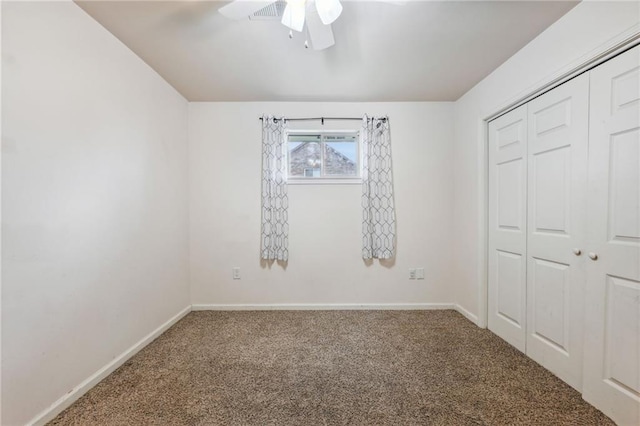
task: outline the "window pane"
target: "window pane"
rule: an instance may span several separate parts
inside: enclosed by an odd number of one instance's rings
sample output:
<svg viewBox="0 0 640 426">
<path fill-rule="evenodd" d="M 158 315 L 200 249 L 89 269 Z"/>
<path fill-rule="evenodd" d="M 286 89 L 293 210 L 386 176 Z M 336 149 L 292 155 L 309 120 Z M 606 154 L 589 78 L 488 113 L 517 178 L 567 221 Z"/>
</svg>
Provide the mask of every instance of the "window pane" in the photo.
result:
<svg viewBox="0 0 640 426">
<path fill-rule="evenodd" d="M 289 139 L 289 176 L 300 177 L 317 177 L 321 176 L 321 146 L 319 142 L 306 142 L 305 140 L 308 136 L 296 138 L 293 134 Z M 318 140 L 320 136 L 315 136 Z"/>
<path fill-rule="evenodd" d="M 330 142 L 328 136 L 325 144 L 325 174 L 336 176 L 357 176 L 358 153 L 355 138 L 351 137 L 341 137 L 342 140 L 338 142 Z"/>
</svg>

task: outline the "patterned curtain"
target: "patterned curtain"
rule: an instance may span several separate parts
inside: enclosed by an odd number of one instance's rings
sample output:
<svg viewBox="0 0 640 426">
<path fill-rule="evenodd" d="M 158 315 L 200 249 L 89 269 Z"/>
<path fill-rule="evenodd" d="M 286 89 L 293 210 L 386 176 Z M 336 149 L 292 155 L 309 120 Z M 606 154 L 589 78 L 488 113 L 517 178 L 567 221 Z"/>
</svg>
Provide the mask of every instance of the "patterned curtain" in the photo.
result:
<svg viewBox="0 0 640 426">
<path fill-rule="evenodd" d="M 285 120 L 271 116 L 263 116 L 262 123 L 262 216 L 261 237 L 261 258 L 265 260 L 273 260 L 288 261 L 288 202 L 286 172 L 287 168 L 286 161 L 286 145 Z"/>
<path fill-rule="evenodd" d="M 363 244 L 362 255 L 364 259 L 389 259 L 394 257 L 395 251 L 396 224 L 393 191 L 392 161 L 389 122 L 388 118 L 375 119 L 364 116 L 363 121 L 363 126 L 361 134 L 361 141 L 363 152 L 363 172 L 362 195 L 363 219 Z"/>
</svg>

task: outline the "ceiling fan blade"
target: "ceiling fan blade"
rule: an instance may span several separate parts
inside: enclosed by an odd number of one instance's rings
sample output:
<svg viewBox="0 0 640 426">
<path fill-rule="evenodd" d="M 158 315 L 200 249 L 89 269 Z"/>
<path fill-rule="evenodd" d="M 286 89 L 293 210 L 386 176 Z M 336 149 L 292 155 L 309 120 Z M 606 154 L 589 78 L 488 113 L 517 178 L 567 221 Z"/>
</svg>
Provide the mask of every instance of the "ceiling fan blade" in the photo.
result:
<svg viewBox="0 0 640 426">
<path fill-rule="evenodd" d="M 255 12 L 275 2 L 277 0 L 236 0 L 222 7 L 217 11 L 229 19 L 238 20 L 247 18 Z"/>
<path fill-rule="evenodd" d="M 334 37 L 331 25 L 324 25 L 317 11 L 312 6 L 307 8 L 306 22 L 310 40 L 314 50 L 322 50 L 334 45 L 335 43 Z"/>
<path fill-rule="evenodd" d="M 288 1 L 281 20 L 282 24 L 288 27 L 293 30 L 300 32 L 303 30 L 305 21 L 305 1 L 297 1 L 295 2 L 289 2 Z"/>
<path fill-rule="evenodd" d="M 342 12 L 343 8 L 339 0 L 315 0 L 316 8 L 321 20 L 325 25 L 329 25 L 335 21 L 339 17 Z"/>
</svg>

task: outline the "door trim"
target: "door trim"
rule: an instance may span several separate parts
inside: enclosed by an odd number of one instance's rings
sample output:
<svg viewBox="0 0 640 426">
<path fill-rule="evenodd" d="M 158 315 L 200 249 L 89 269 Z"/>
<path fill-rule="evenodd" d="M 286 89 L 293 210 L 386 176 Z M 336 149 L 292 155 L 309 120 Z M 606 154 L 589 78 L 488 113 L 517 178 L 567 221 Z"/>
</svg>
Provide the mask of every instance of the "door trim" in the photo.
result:
<svg viewBox="0 0 640 426">
<path fill-rule="evenodd" d="M 531 88 L 496 110 L 484 118 L 484 121 L 489 122 L 547 92 L 589 70 L 640 44 L 640 24 L 638 24 L 603 45 L 595 51 L 591 52 L 577 61 L 569 65 L 564 69 L 544 79 L 545 83 L 536 84 L 533 89 Z"/>
</svg>

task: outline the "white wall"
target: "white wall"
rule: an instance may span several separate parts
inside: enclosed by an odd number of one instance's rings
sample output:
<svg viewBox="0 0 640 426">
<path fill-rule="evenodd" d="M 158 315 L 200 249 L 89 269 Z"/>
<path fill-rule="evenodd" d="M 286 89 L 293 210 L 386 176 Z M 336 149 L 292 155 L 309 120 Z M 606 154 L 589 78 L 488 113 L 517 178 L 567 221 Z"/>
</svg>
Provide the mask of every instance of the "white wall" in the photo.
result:
<svg viewBox="0 0 640 426">
<path fill-rule="evenodd" d="M 187 102 L 143 62 L 77 6 L 69 2 L 2 2 L 2 123 L 2 286 L 2 425 L 24 424 L 189 304 L 187 257 Z"/>
<path fill-rule="evenodd" d="M 192 302 L 196 304 L 331 304 L 436 303 L 453 301 L 450 258 L 452 217 L 452 103 L 191 103 L 189 107 L 190 259 Z M 395 186 L 398 243 L 396 265 L 365 264 L 361 257 L 361 187 L 357 185 L 289 185 L 289 219 L 290 223 L 289 260 L 286 270 L 279 266 L 263 267 L 259 259 L 261 159 L 261 128 L 258 117 L 264 113 L 289 116 L 361 116 L 365 113 L 390 116 Z M 425 267 L 426 280 L 408 280 L 409 267 Z M 360 122 L 327 122 L 325 129 L 359 128 Z M 231 271 L 234 266 L 241 267 L 242 280 L 233 281 Z M 297 123 L 298 127 L 310 128 L 320 123 Z"/>
<path fill-rule="evenodd" d="M 483 230 L 485 217 L 484 210 L 484 137 L 482 131 L 482 120 L 508 102 L 549 81 L 549 77 L 579 61 L 619 34 L 638 24 L 640 17 L 640 2 L 582 2 L 478 84 L 455 103 L 455 135 L 454 154 L 455 162 L 454 209 L 455 273 L 452 278 L 456 286 L 455 300 L 464 308 L 477 316 L 481 311 L 482 297 L 480 289 L 484 274 L 483 249 L 485 245 Z"/>
</svg>

